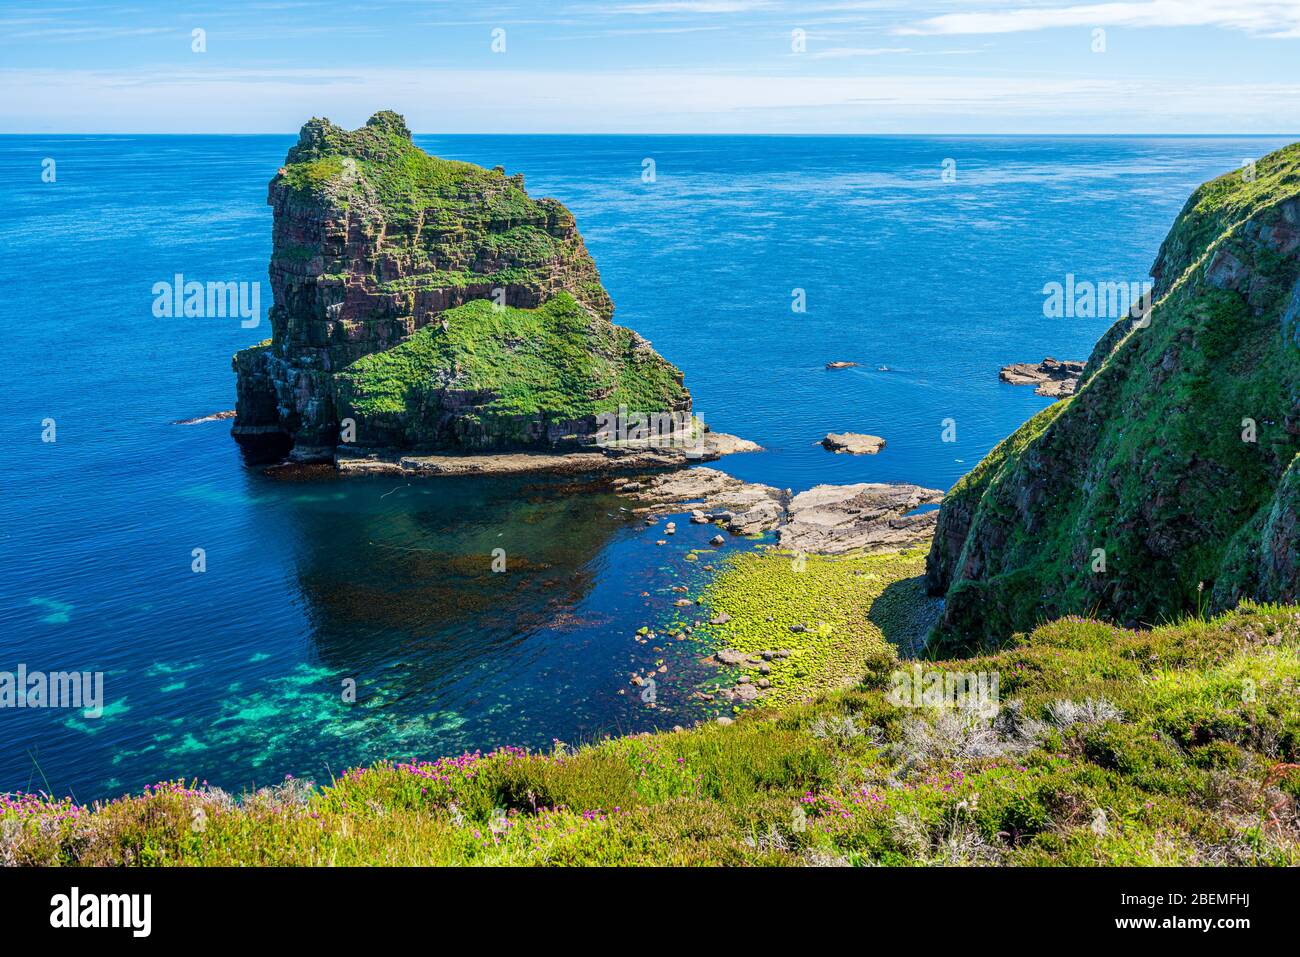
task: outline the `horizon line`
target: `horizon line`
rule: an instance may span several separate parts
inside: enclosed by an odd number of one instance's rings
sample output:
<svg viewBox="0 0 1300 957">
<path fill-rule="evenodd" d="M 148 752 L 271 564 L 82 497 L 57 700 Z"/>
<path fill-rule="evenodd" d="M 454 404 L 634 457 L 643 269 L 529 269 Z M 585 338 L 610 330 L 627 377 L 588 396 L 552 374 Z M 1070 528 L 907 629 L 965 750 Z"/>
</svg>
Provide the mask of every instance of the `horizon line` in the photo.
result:
<svg viewBox="0 0 1300 957">
<path fill-rule="evenodd" d="M 732 132 L 664 131 L 605 132 L 589 131 L 547 132 L 478 132 L 456 131 L 433 132 L 411 131 L 411 136 L 514 136 L 587 137 L 594 136 L 617 137 L 669 136 L 698 137 L 924 137 L 947 138 L 1116 138 L 1139 137 L 1172 139 L 1206 137 L 1257 138 L 1300 137 L 1300 132 L 1235 132 L 1213 131 L 1187 132 L 1114 132 L 1108 133 L 1086 132 L 1000 132 L 952 133 L 928 131 L 874 132 L 800 132 L 770 131 Z M 130 136 L 216 136 L 266 137 L 297 136 L 300 131 L 267 132 L 231 131 L 144 131 L 138 130 L 90 131 L 60 130 L 56 131 L 0 131 L 0 136 L 74 136 L 97 137 Z"/>
</svg>

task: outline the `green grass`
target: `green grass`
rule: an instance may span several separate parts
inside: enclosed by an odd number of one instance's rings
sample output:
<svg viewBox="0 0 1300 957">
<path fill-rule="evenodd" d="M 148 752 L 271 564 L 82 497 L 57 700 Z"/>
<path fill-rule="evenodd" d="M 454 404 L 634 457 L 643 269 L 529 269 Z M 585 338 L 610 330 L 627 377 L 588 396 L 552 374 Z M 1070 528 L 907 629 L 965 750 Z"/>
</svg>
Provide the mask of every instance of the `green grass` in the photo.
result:
<svg viewBox="0 0 1300 957">
<path fill-rule="evenodd" d="M 1161 250 L 1154 270 L 1159 280 L 1149 327 L 1129 329 L 1121 323 L 1099 343 L 1078 393 L 1038 414 L 999 446 L 946 496 L 928 572 L 931 588 L 946 595 L 943 625 L 935 639 L 948 653 L 983 649 L 1048 617 L 1092 613 L 1128 623 L 1173 621 L 1204 608 L 1229 609 L 1245 596 L 1278 601 L 1294 597 L 1294 581 L 1281 581 L 1266 559 L 1272 549 L 1261 538 L 1270 516 L 1295 504 L 1283 477 L 1300 448 L 1293 426 L 1293 398 L 1300 390 L 1300 356 L 1282 320 L 1300 275 L 1300 259 L 1279 256 L 1266 242 L 1274 229 L 1288 229 L 1284 205 L 1300 196 L 1299 143 L 1261 159 L 1253 183 L 1234 172 L 1205 185 L 1188 202 Z M 1248 284 L 1243 291 L 1216 288 L 1207 277 L 1207 266 L 1220 253 L 1230 253 L 1248 271 Z M 1254 422 L 1255 441 L 1243 441 L 1244 418 Z M 1105 571 L 1092 567 L 1099 549 L 1105 552 Z"/>
<path fill-rule="evenodd" d="M 926 670 L 997 673 L 1001 700 L 997 715 L 900 706 L 888 693 L 897 668 L 883 631 L 915 625 L 911 612 L 893 608 L 879 634 L 858 626 L 860 670 L 852 686 L 744 713 L 732 724 L 613 739 L 538 754 L 516 749 L 352 770 L 321 788 L 294 781 L 234 800 L 223 793 L 177 781 L 90 808 L 20 794 L 0 801 L 0 862 L 13 864 L 152 865 L 386 864 L 625 865 L 992 864 L 1017 865 L 1300 864 L 1300 698 L 1300 607 L 1246 605 L 1226 616 L 1134 631 L 1078 617 L 1042 625 L 992 655 L 921 663 Z M 837 606 L 879 616 L 868 595 L 892 573 L 915 572 L 915 556 L 813 560 L 797 582 L 775 567 L 789 556 L 768 555 L 740 561 L 722 574 L 712 598 L 740 622 L 736 642 L 768 643 L 756 611 L 764 606 L 783 621 Z M 875 586 L 860 581 L 873 569 L 883 570 Z"/>
<path fill-rule="evenodd" d="M 390 350 L 363 357 L 335 376 L 338 408 L 342 417 L 354 416 L 363 422 L 359 442 L 367 445 L 368 431 L 384 430 L 388 441 L 413 447 L 435 440 L 440 446 L 473 445 L 477 436 L 513 437 L 519 444 L 528 444 L 528 427 L 540 423 L 564 423 L 620 409 L 655 412 L 674 409 L 686 395 L 676 369 L 652 351 L 638 348 L 632 332 L 597 319 L 568 293 L 561 293 L 536 309 L 498 308 L 488 300 L 475 300 L 445 313 L 445 322 L 427 326 Z"/>
</svg>

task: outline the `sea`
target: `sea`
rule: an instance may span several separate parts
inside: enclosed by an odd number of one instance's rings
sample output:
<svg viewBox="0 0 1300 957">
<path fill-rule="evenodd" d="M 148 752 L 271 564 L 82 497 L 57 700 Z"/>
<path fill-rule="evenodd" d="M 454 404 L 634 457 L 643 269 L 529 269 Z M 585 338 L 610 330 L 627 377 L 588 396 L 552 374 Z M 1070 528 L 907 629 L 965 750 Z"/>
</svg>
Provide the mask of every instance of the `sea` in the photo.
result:
<svg viewBox="0 0 1300 957">
<path fill-rule="evenodd" d="M 234 408 L 233 352 L 269 336 L 271 219 L 266 187 L 295 138 L 286 136 L 0 136 L 0 263 L 6 364 L 0 394 L 0 791 L 41 791 L 93 802 L 180 777 L 241 793 L 295 776 L 323 782 L 355 765 L 516 745 L 542 749 L 707 718 L 694 691 L 709 675 L 688 641 L 658 652 L 636 632 L 663 626 L 683 585 L 696 595 L 721 559 L 754 543 L 735 540 L 707 563 L 684 560 L 716 531 L 681 521 L 668 547 L 599 483 L 569 478 L 273 478 L 243 460 L 224 418 L 177 425 Z M 1006 363 L 1085 358 L 1115 315 L 1053 316 L 1045 306 L 1051 284 L 1143 283 L 1165 234 L 1195 186 L 1287 143 L 1290 137 L 416 136 L 434 154 L 524 174 L 531 195 L 556 197 L 572 210 L 616 306 L 615 321 L 634 328 L 683 371 L 697 410 L 713 429 L 752 439 L 764 448 L 714 464 L 741 478 L 799 491 L 824 483 L 907 482 L 947 490 L 1009 432 L 1053 400 L 998 380 Z M 155 286 L 187 280 L 261 284 L 259 320 L 155 316 Z M 40 707 L 2 688 L 20 672 L 98 674 L 101 709 Z M 876 456 L 832 455 L 817 443 L 829 431 L 879 434 L 888 444 Z M 652 710 L 627 682 L 651 658 L 671 661 Z M 510 556 L 504 574 L 490 569 L 496 548 Z"/>
</svg>

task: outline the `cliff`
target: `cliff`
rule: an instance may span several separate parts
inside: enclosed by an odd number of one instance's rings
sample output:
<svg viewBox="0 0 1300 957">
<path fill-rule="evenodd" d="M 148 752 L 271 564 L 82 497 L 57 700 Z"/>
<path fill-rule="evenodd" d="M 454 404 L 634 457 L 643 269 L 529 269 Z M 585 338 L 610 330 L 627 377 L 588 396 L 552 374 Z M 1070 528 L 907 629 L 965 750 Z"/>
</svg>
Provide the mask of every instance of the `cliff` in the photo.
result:
<svg viewBox="0 0 1300 957">
<path fill-rule="evenodd" d="M 1189 198 L 1151 267 L 1155 283 L 1148 322 L 1125 317 L 1103 336 L 1086 364 L 1077 393 L 1042 411 L 997 447 L 946 495 L 927 565 L 927 586 L 947 598 L 936 645 L 953 650 L 992 644 L 1058 615 L 1098 613 L 1129 625 L 1233 606 L 1243 598 L 1294 602 L 1300 581 L 1297 511 L 1300 501 L 1300 282 L 1300 143 L 1259 160 L 1253 178 L 1236 171 L 1202 186 Z"/>
<path fill-rule="evenodd" d="M 601 414 L 619 410 L 689 415 L 692 401 L 679 372 L 633 331 L 612 325 L 613 306 L 569 211 L 556 200 L 529 198 L 522 177 L 431 156 L 415 146 L 401 116 L 381 111 L 358 130 L 348 132 L 321 118 L 309 121 L 268 189 L 273 209 L 271 339 L 236 354 L 237 416 L 231 433 L 244 447 L 301 461 L 332 460 L 341 440 L 356 448 L 488 451 L 589 445 Z M 349 418 L 355 423 L 355 437 L 340 429 Z"/>
</svg>

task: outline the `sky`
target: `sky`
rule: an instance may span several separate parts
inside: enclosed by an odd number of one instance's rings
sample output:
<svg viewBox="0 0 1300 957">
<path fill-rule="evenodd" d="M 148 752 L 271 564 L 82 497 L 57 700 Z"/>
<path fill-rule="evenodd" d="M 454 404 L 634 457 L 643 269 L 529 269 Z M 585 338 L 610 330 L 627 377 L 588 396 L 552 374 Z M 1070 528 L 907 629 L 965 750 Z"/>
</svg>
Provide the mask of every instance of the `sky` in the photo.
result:
<svg viewBox="0 0 1300 957">
<path fill-rule="evenodd" d="M 288 133 L 314 114 L 354 128 L 379 109 L 396 109 L 418 133 L 936 133 L 957 134 L 1294 133 L 1300 126 L 1300 0 L 1140 0 L 1076 4 L 1063 0 L 814 0 L 798 3 L 781 0 L 518 0 L 498 3 L 449 0 L 154 2 L 0 2 L 0 132 Z"/>
</svg>

